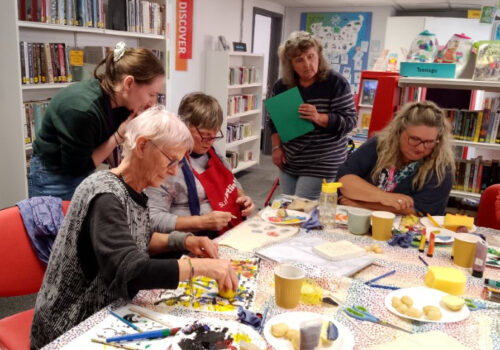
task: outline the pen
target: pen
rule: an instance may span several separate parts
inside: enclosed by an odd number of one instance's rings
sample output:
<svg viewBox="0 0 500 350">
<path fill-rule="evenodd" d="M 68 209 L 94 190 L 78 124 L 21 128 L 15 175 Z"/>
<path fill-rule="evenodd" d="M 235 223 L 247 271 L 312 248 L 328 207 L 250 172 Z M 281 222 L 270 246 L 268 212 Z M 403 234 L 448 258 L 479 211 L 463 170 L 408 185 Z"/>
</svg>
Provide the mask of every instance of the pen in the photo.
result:
<svg viewBox="0 0 500 350">
<path fill-rule="evenodd" d="M 175 335 L 179 330 L 181 328 L 171 328 L 169 329 L 163 329 L 145 332 L 140 333 L 130 334 L 108 338 L 107 337 L 106 342 L 110 342 L 131 341 L 141 339 L 148 339 L 166 337 L 171 335 Z"/>
<path fill-rule="evenodd" d="M 429 213 L 427 213 L 427 217 L 429 220 L 435 227 L 440 228 L 441 228 L 441 225 L 438 223 L 436 221 Z"/>
<path fill-rule="evenodd" d="M 395 273 L 396 271 L 397 270 L 393 270 L 391 271 L 386 273 L 373 279 L 366 282 L 364 283 L 368 285 L 374 282 L 391 275 Z"/>
<path fill-rule="evenodd" d="M 421 236 L 421 238 L 418 250 L 420 251 L 418 252 L 424 252 L 425 248 L 426 236 L 426 229 L 424 226 Z"/>
<path fill-rule="evenodd" d="M 435 234 L 432 232 L 431 232 L 428 246 L 427 255 L 429 257 L 433 257 L 434 248 L 435 240 Z"/>
<path fill-rule="evenodd" d="M 91 340 L 92 342 L 101 344 L 106 345 L 117 348 L 131 350 L 138 350 L 138 348 L 120 344 L 114 343 L 109 343 L 100 339 L 92 338 Z"/>
<path fill-rule="evenodd" d="M 138 327 L 132 323 L 128 321 L 121 316 L 116 313 L 110 309 L 109 308 L 109 312 L 115 317 L 130 327 L 139 332 L 142 332 L 142 330 Z"/>
<path fill-rule="evenodd" d="M 370 287 L 385 289 L 396 290 L 401 289 L 398 287 L 385 285 L 373 284 L 369 284 Z"/>
<path fill-rule="evenodd" d="M 429 266 L 427 262 L 419 255 L 418 257 L 422 262 L 425 266 Z"/>
</svg>

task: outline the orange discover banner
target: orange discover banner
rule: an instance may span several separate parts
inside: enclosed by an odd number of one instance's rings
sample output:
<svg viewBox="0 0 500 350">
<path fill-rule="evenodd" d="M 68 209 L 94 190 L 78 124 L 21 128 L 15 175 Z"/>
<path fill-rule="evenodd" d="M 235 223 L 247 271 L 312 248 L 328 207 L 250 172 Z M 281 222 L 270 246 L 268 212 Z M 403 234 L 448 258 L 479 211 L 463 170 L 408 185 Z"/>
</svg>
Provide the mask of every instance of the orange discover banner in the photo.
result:
<svg viewBox="0 0 500 350">
<path fill-rule="evenodd" d="M 177 0 L 176 11 L 176 57 L 183 59 L 192 59 L 192 32 L 193 22 L 192 24 L 193 16 L 193 0 Z"/>
</svg>

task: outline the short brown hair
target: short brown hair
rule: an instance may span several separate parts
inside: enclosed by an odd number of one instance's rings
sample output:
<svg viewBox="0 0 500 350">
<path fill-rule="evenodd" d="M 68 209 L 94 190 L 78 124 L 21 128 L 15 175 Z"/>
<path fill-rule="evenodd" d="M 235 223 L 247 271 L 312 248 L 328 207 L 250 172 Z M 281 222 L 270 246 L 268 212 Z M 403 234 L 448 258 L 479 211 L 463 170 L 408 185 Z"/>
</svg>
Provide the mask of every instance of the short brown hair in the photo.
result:
<svg viewBox="0 0 500 350">
<path fill-rule="evenodd" d="M 293 69 L 292 63 L 292 59 L 313 47 L 315 48 L 318 55 L 319 61 L 317 76 L 318 81 L 327 78 L 330 67 L 323 53 L 323 47 L 319 39 L 307 32 L 303 31 L 295 31 L 290 34 L 288 40 L 281 44 L 278 50 L 281 66 L 281 77 L 284 85 L 290 88 L 296 86 L 298 83 L 298 76 Z"/>
<path fill-rule="evenodd" d="M 181 119 L 185 122 L 188 127 L 191 126 L 210 130 L 214 130 L 221 127 L 223 120 L 223 112 L 221 106 L 215 98 L 201 92 L 194 92 L 184 96 L 179 105 L 178 114 Z"/>
<path fill-rule="evenodd" d="M 124 76 L 129 75 L 133 76 L 136 83 L 141 84 L 150 84 L 156 77 L 165 75 L 165 71 L 160 61 L 151 50 L 144 48 L 126 48 L 124 54 L 119 60 L 115 62 L 113 50 L 109 51 L 104 59 L 98 64 L 94 70 L 94 77 L 99 80 L 103 89 L 108 95 L 113 96 L 115 92 L 115 84 L 119 82 Z"/>
</svg>

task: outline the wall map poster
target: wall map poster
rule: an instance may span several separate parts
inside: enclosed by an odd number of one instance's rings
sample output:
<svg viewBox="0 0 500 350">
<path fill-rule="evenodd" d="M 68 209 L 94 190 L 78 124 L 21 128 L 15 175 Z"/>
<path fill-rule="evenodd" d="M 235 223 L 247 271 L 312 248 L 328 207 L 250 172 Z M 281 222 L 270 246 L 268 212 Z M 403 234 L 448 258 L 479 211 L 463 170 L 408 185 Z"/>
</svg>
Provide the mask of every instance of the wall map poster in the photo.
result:
<svg viewBox="0 0 500 350">
<path fill-rule="evenodd" d="M 367 70 L 372 17 L 372 12 L 319 12 L 317 13 L 301 13 L 301 29 L 309 32 L 321 39 L 324 46 L 325 55 L 333 70 L 338 71 L 348 80 L 351 85 L 353 92 L 358 92 L 361 70 Z"/>
</svg>

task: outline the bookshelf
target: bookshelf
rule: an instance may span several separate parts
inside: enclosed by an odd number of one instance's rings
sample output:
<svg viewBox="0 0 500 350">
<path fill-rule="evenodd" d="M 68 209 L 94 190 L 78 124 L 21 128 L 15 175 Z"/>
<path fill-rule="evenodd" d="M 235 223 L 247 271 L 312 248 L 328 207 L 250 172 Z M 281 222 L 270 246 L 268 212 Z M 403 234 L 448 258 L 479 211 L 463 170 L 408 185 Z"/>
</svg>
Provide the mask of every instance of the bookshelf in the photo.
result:
<svg viewBox="0 0 500 350">
<path fill-rule="evenodd" d="M 421 99 L 425 99 L 425 88 L 453 89 L 454 90 L 478 90 L 487 92 L 493 95 L 500 93 L 500 82 L 492 81 L 477 81 L 470 79 L 422 78 L 424 77 L 400 77 L 398 85 L 403 89 L 402 96 L 402 101 L 409 101 L 414 93 L 413 88 L 424 88 L 423 91 L 418 91 L 418 95 Z M 461 151 L 463 160 L 457 158 L 457 163 L 466 163 L 468 168 L 474 169 L 474 163 L 475 157 L 481 157 L 483 161 L 490 159 L 493 163 L 491 171 L 496 173 L 495 164 L 500 157 L 500 144 L 494 140 L 487 142 L 472 142 L 473 136 L 469 136 L 469 140 L 453 140 L 453 145 Z M 451 190 L 451 195 L 455 197 L 478 199 L 482 196 L 478 190 L 474 192 L 464 190 L 460 188 Z M 469 169 L 463 170 L 462 164 L 460 164 L 455 180 L 455 184 L 465 186 L 464 182 L 468 172 L 473 172 Z M 473 93 L 469 104 L 471 110 L 477 109 L 476 94 Z M 470 174 L 471 183 L 475 184 L 479 177 L 475 178 Z M 498 177 L 498 176 L 490 180 L 494 183 Z M 495 111 L 492 111 L 493 121 L 495 117 Z M 465 172 L 464 176 L 460 177 L 461 172 Z M 483 163 L 479 167 L 483 171 Z M 479 166 L 477 160 L 475 166 Z M 473 118 L 478 118 L 475 114 Z M 473 160 L 464 160 L 468 158 Z M 490 176 L 494 176 L 493 172 Z M 485 169 L 487 164 L 484 164 Z"/>
<path fill-rule="evenodd" d="M 215 146 L 221 154 L 231 155 L 228 160 L 233 167 L 232 172 L 236 173 L 259 163 L 260 155 L 260 145 L 262 122 L 262 76 L 264 61 L 263 55 L 242 52 L 216 51 L 206 51 L 205 82 L 205 92 L 215 97 L 223 109 L 224 119 L 221 129 L 226 138 L 216 142 Z M 238 158 L 237 162 L 233 161 L 236 156 Z"/>
<path fill-rule="evenodd" d="M 5 1 L 2 7 L 3 13 L 0 29 L 9 35 L 4 35 L 2 41 L 2 50 L 10 54 L 0 56 L 0 64 L 3 68 L 3 80 L 8 83 L 9 89 L 2 88 L 1 100 L 3 108 L 2 127 L 0 131 L 0 160 L 1 164 L 0 177 L 0 208 L 10 206 L 27 197 L 27 160 L 31 151 L 31 144 L 25 144 L 23 139 L 24 131 L 23 114 L 25 101 L 33 101 L 49 99 L 55 95 L 58 91 L 72 83 L 55 83 L 21 84 L 21 63 L 19 44 L 22 41 L 33 43 L 62 43 L 70 47 L 100 46 L 107 47 L 114 47 L 118 41 L 124 41 L 128 47 L 145 47 L 163 52 L 165 67 L 168 73 L 167 61 L 169 44 L 168 37 L 168 24 L 170 20 L 172 4 L 171 0 L 159 0 L 165 7 L 166 35 L 121 31 L 102 28 L 96 28 L 26 21 L 20 20 L 19 12 L 16 1 Z M 167 88 L 167 82 L 162 93 L 166 94 Z"/>
</svg>

